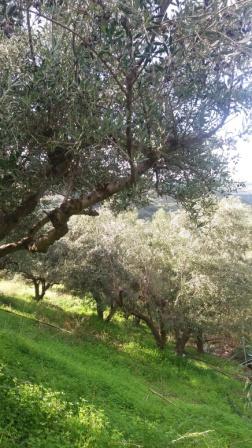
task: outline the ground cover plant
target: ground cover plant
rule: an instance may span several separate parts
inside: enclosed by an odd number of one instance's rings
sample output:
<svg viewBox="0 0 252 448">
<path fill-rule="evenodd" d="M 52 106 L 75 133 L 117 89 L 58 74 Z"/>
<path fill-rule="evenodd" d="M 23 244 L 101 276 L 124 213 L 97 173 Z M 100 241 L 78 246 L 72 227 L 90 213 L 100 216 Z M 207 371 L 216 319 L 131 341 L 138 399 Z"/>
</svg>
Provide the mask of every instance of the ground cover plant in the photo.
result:
<svg viewBox="0 0 252 448">
<path fill-rule="evenodd" d="M 234 362 L 225 361 L 209 355 L 203 355 L 196 360 L 187 357 L 178 359 L 173 352 L 173 344 L 169 345 L 162 354 L 156 349 L 152 339 L 144 325 L 137 327 L 119 316 L 108 324 L 101 321 L 90 310 L 85 309 L 80 299 L 53 292 L 39 305 L 32 300 L 32 290 L 22 283 L 1 281 L 0 285 L 1 295 L 1 342 L 0 346 L 1 362 L 0 392 L 1 396 L 0 421 L 0 439 L 2 448 L 27 447 L 109 447 L 114 446 L 165 447 L 169 446 L 188 447 L 250 447 L 252 438 L 251 421 L 251 411 L 244 408 L 243 382 L 238 379 L 243 374 Z M 26 318 L 29 317 L 53 324 L 68 331 L 61 331 Z M 8 310 L 19 314 L 18 316 L 7 312 Z"/>
</svg>

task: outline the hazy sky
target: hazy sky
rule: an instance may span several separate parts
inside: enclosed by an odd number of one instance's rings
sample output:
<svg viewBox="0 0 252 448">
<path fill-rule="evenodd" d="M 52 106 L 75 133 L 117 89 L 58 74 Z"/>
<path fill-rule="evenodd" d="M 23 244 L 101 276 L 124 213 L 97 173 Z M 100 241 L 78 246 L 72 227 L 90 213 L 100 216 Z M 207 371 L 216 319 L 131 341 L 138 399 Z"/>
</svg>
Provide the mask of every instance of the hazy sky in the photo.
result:
<svg viewBox="0 0 252 448">
<path fill-rule="evenodd" d="M 250 141 L 240 141 L 237 146 L 239 154 L 239 160 L 237 165 L 236 170 L 235 178 L 238 180 L 250 182 L 252 183 L 252 139 L 251 137 Z"/>
<path fill-rule="evenodd" d="M 248 182 L 252 183 L 252 135 L 248 138 L 242 138 L 238 139 L 236 147 L 237 151 L 238 161 L 233 170 L 232 169 L 233 163 L 230 164 L 230 168 L 232 171 L 233 176 L 235 180 L 240 181 Z M 229 119 L 221 132 L 228 135 L 238 136 L 242 130 L 246 125 L 248 118 L 247 118 L 240 115 Z"/>
</svg>

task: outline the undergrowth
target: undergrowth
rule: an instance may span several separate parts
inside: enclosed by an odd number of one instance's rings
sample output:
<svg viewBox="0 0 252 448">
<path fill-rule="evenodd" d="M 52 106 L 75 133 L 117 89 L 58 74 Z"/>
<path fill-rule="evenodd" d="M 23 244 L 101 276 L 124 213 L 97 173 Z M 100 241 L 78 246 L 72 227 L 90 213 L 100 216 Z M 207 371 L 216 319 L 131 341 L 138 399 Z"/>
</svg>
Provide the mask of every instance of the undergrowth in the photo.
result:
<svg viewBox="0 0 252 448">
<path fill-rule="evenodd" d="M 71 448 L 128 447 L 165 448 L 169 447 L 250 448 L 252 443 L 251 410 L 244 406 L 243 383 L 238 379 L 241 372 L 235 363 L 208 355 L 202 356 L 196 360 L 190 357 L 196 355 L 192 348 L 188 356 L 180 359 L 174 355 L 172 343 L 161 354 L 156 348 L 149 332 L 144 326 L 135 327 L 131 320 L 126 321 L 119 315 L 110 325 L 99 321 L 93 313 L 92 307 L 84 305 L 82 300 L 55 290 L 40 305 L 31 300 L 31 291 L 22 284 L 1 282 L 0 313 L 0 448 Z M 50 322 L 67 332 L 46 326 L 41 322 Z"/>
</svg>

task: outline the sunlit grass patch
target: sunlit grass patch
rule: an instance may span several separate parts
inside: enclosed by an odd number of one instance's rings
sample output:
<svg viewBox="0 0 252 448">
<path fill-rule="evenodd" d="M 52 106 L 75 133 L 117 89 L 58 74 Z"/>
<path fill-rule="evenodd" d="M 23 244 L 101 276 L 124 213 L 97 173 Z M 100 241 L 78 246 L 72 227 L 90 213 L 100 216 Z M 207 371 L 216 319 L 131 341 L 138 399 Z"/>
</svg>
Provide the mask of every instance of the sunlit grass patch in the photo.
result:
<svg viewBox="0 0 252 448">
<path fill-rule="evenodd" d="M 13 448 L 18 446 L 41 447 L 54 447 L 61 446 L 62 448 L 73 446 L 86 448 L 95 446 L 104 447 L 109 446 L 112 441 L 119 442 L 122 438 L 117 431 L 109 429 L 109 422 L 105 416 L 104 411 L 95 407 L 82 397 L 74 401 L 68 401 L 63 391 L 54 391 L 37 384 L 33 384 L 30 382 L 22 382 L 10 376 L 10 372 L 3 366 L 1 366 L 0 375 L 0 396 L 1 400 L 0 419 L 0 439 L 2 448 Z"/>
<path fill-rule="evenodd" d="M 120 314 L 109 324 L 98 320 L 91 306 L 88 313 L 71 311 L 82 306 L 80 299 L 61 295 L 63 291 L 53 291 L 53 295 L 38 304 L 25 295 L 11 295 L 7 292 L 0 296 L 1 305 L 27 315 L 18 316 L 0 311 L 0 354 L 4 370 L 4 379 L 0 380 L 0 448 L 83 448 L 121 447 L 168 448 L 173 446 L 181 448 L 203 447 L 210 448 L 252 448 L 252 435 L 250 411 L 244 409 L 243 384 L 233 378 L 239 369 L 235 363 L 207 355 L 195 357 L 195 351 L 188 349 L 189 355 L 180 359 L 174 354 L 173 345 L 168 345 L 162 354 L 156 349 L 152 336 L 144 325 L 136 327 L 130 319 L 126 322 Z M 73 326 L 73 331 L 68 333 L 36 323 L 27 316 L 58 324 L 62 328 L 68 324 Z M 231 374 L 226 376 L 218 372 L 218 369 Z"/>
</svg>

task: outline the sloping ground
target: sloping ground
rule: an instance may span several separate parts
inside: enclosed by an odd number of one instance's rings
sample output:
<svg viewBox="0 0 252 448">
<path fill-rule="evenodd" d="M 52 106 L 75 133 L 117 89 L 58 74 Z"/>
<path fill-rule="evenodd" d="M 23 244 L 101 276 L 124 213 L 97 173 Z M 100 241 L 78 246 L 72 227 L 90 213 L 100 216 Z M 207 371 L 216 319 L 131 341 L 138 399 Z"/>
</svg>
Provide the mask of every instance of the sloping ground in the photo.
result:
<svg viewBox="0 0 252 448">
<path fill-rule="evenodd" d="M 0 361 L 1 365 L 0 384 L 0 448 L 71 448 L 142 447 L 146 448 L 189 447 L 252 448 L 252 424 L 249 412 L 244 410 L 243 383 L 231 376 L 239 375 L 238 367 L 230 362 L 204 355 L 200 361 L 188 358 L 177 359 L 170 346 L 162 355 L 157 351 L 146 327 L 135 328 L 130 320 L 126 322 L 118 317 L 116 321 L 109 324 L 100 323 L 91 311 L 87 312 L 79 299 L 53 294 L 39 305 L 32 302 L 28 291 L 19 284 L 9 286 L 6 282 L 0 282 Z M 68 331 L 61 331 L 34 321 L 34 318 L 51 323 Z M 224 371 L 227 375 L 219 373 L 216 369 Z"/>
</svg>

